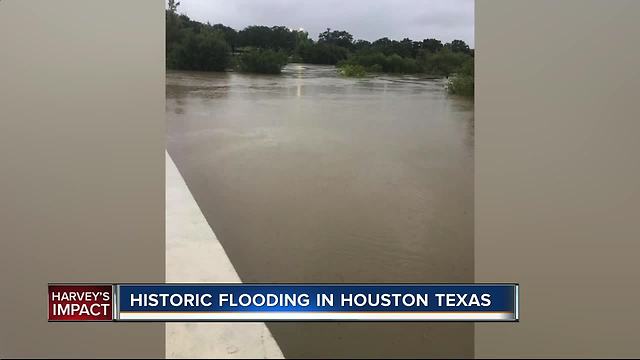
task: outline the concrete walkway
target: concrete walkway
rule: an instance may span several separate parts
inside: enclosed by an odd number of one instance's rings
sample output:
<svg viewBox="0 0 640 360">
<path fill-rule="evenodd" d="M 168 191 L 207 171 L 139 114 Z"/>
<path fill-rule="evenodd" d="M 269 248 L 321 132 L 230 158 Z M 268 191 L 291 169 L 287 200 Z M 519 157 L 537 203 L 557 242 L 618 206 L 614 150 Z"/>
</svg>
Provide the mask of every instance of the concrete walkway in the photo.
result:
<svg viewBox="0 0 640 360">
<path fill-rule="evenodd" d="M 205 219 L 170 156 L 166 153 L 166 282 L 242 282 L 221 245 Z M 166 323 L 166 358 L 283 358 L 282 352 L 264 323 Z"/>
</svg>

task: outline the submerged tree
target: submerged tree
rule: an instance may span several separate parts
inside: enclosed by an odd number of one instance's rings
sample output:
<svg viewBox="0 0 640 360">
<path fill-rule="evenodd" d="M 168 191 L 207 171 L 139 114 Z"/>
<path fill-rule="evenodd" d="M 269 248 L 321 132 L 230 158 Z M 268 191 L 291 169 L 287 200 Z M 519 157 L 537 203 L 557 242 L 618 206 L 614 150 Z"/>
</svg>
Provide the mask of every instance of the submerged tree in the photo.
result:
<svg viewBox="0 0 640 360">
<path fill-rule="evenodd" d="M 267 49 L 253 49 L 240 55 L 238 62 L 238 67 L 239 71 L 268 74 L 279 74 L 282 68 L 287 62 L 287 56 L 285 53 Z"/>
<path fill-rule="evenodd" d="M 184 31 L 182 42 L 174 48 L 170 59 L 167 60 L 170 68 L 185 70 L 210 71 L 224 71 L 230 64 L 231 59 L 230 46 L 225 42 L 223 33 L 210 30 L 195 34 L 191 29 Z"/>
</svg>

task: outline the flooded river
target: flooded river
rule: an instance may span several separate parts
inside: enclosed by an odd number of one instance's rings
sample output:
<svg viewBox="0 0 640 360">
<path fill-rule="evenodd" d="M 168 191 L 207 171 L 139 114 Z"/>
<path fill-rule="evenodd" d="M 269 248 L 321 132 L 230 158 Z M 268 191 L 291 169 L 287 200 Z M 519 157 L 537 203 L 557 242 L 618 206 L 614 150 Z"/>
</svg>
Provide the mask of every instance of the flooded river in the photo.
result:
<svg viewBox="0 0 640 360">
<path fill-rule="evenodd" d="M 446 95 L 443 81 L 387 75 L 361 79 L 341 78 L 333 67 L 289 64 L 280 76 L 219 73 L 167 72 L 167 148 L 202 210 L 244 282 L 473 282 L 473 102 Z M 473 325 L 457 323 L 273 323 L 268 325 L 287 357 L 367 356 L 378 357 L 435 357 L 439 356 L 470 357 L 473 353 Z"/>
</svg>

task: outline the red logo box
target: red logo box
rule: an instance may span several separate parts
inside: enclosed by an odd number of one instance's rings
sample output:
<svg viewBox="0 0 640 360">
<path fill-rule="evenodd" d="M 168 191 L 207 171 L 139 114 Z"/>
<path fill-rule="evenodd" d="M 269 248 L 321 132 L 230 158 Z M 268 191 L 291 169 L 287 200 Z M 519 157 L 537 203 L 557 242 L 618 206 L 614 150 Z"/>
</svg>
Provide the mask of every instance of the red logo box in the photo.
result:
<svg viewBox="0 0 640 360">
<path fill-rule="evenodd" d="M 48 286 L 48 321 L 113 321 L 113 285 L 65 285 L 61 284 L 51 285 Z"/>
</svg>

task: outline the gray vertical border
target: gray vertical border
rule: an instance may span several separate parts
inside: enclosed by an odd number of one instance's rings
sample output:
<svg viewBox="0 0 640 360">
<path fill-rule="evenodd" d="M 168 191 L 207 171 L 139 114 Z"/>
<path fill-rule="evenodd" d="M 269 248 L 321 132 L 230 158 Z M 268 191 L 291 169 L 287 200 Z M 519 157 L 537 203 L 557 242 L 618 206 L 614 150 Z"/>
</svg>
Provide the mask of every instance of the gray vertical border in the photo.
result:
<svg viewBox="0 0 640 360">
<path fill-rule="evenodd" d="M 48 322 L 45 308 L 47 284 L 51 282 L 74 283 L 163 282 L 165 278 L 164 200 L 165 196 L 165 106 L 164 1 L 86 0 L 1 0 L 0 5 L 0 165 L 0 281 L 6 291 L 0 291 L 0 358 L 84 358 L 107 357 L 160 358 L 165 356 L 165 324 L 74 323 Z"/>
<path fill-rule="evenodd" d="M 637 325 L 640 321 L 637 305 L 640 289 L 636 286 L 638 274 L 640 194 L 640 169 L 638 158 L 640 151 L 640 111 L 638 92 L 640 88 L 640 21 L 640 0 L 476 0 L 475 211 L 475 281 L 514 281 L 522 286 L 520 306 L 527 318 L 516 324 L 476 324 L 476 358 L 513 357 L 638 357 Z"/>
</svg>

